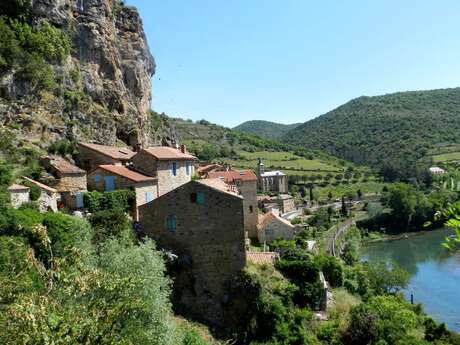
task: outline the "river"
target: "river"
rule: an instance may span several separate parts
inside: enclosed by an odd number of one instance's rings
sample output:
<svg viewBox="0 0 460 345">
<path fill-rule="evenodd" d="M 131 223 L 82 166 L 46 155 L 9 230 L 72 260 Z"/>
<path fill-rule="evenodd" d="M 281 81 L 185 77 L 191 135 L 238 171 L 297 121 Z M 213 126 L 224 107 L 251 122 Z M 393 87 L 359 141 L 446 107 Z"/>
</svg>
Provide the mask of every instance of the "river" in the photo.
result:
<svg viewBox="0 0 460 345">
<path fill-rule="evenodd" d="M 403 291 L 408 301 L 412 292 L 415 303 L 421 302 L 426 312 L 435 320 L 446 323 L 450 330 L 460 332 L 460 253 L 449 253 L 440 246 L 446 236 L 454 232 L 445 228 L 443 230 L 424 232 L 422 234 L 398 240 L 373 243 L 365 245 L 362 249 L 362 260 L 376 261 L 389 260 L 395 261 L 409 272 L 411 276 L 409 286 Z"/>
</svg>

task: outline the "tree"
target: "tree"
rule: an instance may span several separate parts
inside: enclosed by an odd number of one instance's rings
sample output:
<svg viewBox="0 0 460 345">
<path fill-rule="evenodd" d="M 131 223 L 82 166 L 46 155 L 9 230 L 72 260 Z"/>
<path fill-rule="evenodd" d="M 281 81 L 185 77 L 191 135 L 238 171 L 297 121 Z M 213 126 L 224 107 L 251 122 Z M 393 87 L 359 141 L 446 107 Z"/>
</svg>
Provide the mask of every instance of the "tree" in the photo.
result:
<svg viewBox="0 0 460 345">
<path fill-rule="evenodd" d="M 410 277 L 409 273 L 405 270 L 395 263 L 378 262 L 376 263 L 368 263 L 364 266 L 369 280 L 370 286 L 377 295 L 386 294 L 393 294 L 406 287 L 409 281 Z"/>
<path fill-rule="evenodd" d="M 348 215 L 348 210 L 345 200 L 345 196 L 342 196 L 341 201 L 341 212 L 342 216 L 347 217 Z"/>
<path fill-rule="evenodd" d="M 362 191 L 360 190 L 362 189 L 358 189 L 357 194 L 358 199 L 361 199 L 363 195 Z"/>
<path fill-rule="evenodd" d="M 392 211 L 392 216 L 397 223 L 406 228 L 408 227 L 414 214 L 417 203 L 416 191 L 413 187 L 407 184 L 402 183 L 398 183 L 393 185 L 389 189 L 389 195 L 388 204 Z"/>
</svg>

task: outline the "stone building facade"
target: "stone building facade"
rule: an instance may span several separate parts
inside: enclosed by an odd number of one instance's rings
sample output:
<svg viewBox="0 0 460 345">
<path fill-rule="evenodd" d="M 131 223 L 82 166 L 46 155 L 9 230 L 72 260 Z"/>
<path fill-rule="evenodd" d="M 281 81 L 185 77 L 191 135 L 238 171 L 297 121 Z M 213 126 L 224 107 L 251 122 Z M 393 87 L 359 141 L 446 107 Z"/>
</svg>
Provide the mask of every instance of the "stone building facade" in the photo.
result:
<svg viewBox="0 0 460 345">
<path fill-rule="evenodd" d="M 279 171 L 270 171 L 266 172 L 265 167 L 261 159 L 259 158 L 257 169 L 258 184 L 258 188 L 259 192 L 264 193 L 271 193 L 269 192 L 278 193 L 288 193 L 288 185 L 287 176 L 283 172 Z"/>
<path fill-rule="evenodd" d="M 159 195 L 163 195 L 176 188 L 190 181 L 195 171 L 194 165 L 196 157 L 187 153 L 185 146 L 181 146 L 181 150 L 170 147 L 153 147 L 141 149 L 136 155 L 132 157 L 132 162 L 134 169 L 145 175 L 158 178 L 158 191 Z"/>
<path fill-rule="evenodd" d="M 177 308 L 210 322 L 221 326 L 225 325 L 225 305 L 229 302 L 226 290 L 228 284 L 240 271 L 246 263 L 244 219 L 243 212 L 243 198 L 234 190 L 218 179 L 204 179 L 189 182 L 140 207 L 139 212 L 142 233 L 155 239 L 160 247 L 171 251 L 178 256 L 176 270 L 174 291 Z"/>
<path fill-rule="evenodd" d="M 277 239 L 293 240 L 295 233 L 295 226 L 288 221 L 280 217 L 272 212 L 268 213 L 260 216 L 258 227 L 258 237 L 259 243 L 269 243 Z"/>
<path fill-rule="evenodd" d="M 135 154 L 136 153 L 128 148 L 124 148 L 88 143 L 79 142 L 78 145 L 78 153 L 76 156 L 76 161 L 77 165 L 87 171 L 89 171 L 100 165 L 127 165 Z"/>
<path fill-rule="evenodd" d="M 26 184 L 34 185 L 40 189 L 40 194 L 37 200 L 40 212 L 49 212 L 47 211 L 58 212 L 58 207 L 57 203 L 60 198 L 58 191 L 55 189 L 39 182 L 24 176 L 21 177 L 24 179 Z"/>
<path fill-rule="evenodd" d="M 29 187 L 17 184 L 12 184 L 8 189 L 8 190 L 10 194 L 10 200 L 11 204 L 14 208 L 18 208 L 22 205 L 26 203 L 30 202 L 30 189 Z"/>
<path fill-rule="evenodd" d="M 273 202 L 277 203 L 279 210 L 281 214 L 285 214 L 296 210 L 295 202 L 294 197 L 288 194 L 280 194 L 273 198 L 272 199 Z"/>
<path fill-rule="evenodd" d="M 84 207 L 83 200 L 83 193 L 87 191 L 87 184 L 86 171 L 77 167 L 73 164 L 61 157 L 53 155 L 49 155 L 41 158 L 42 164 L 51 176 L 48 184 L 57 190 L 61 195 L 61 199 L 62 205 L 67 207 L 72 210 L 81 209 Z"/>
<path fill-rule="evenodd" d="M 235 185 L 239 193 L 243 196 L 244 220 L 244 224 L 249 238 L 257 238 L 258 209 L 257 192 L 257 177 L 252 170 L 243 170 L 239 171 L 235 170 L 229 170 L 225 171 L 220 171 L 210 172 L 206 174 L 206 178 L 217 178 L 222 179 L 225 183 Z"/>
<path fill-rule="evenodd" d="M 88 174 L 88 189 L 93 190 L 102 191 L 100 192 L 131 188 L 135 191 L 136 197 L 135 204 L 135 208 L 132 212 L 132 215 L 135 220 L 138 220 L 138 207 L 151 201 L 158 197 L 158 190 L 157 179 L 155 178 L 143 175 L 124 166 L 104 165 L 100 165 Z"/>
</svg>

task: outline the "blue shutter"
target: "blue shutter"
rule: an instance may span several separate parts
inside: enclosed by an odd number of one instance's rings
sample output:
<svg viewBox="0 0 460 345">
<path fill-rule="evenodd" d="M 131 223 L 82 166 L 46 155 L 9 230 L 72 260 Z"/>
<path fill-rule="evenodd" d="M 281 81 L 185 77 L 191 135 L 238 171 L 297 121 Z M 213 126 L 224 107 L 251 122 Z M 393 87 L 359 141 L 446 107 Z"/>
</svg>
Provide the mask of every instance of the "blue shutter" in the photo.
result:
<svg viewBox="0 0 460 345">
<path fill-rule="evenodd" d="M 102 177 L 98 174 L 97 173 L 94 177 L 94 181 L 95 183 L 99 183 L 101 178 Z"/>
<path fill-rule="evenodd" d="M 107 176 L 104 178 L 105 182 L 105 191 L 113 191 L 115 188 L 115 177 L 113 176 Z"/>
<path fill-rule="evenodd" d="M 76 207 L 78 208 L 82 208 L 84 207 L 83 198 L 83 194 L 79 192 L 78 191 L 75 195 L 76 201 Z"/>
<path fill-rule="evenodd" d="M 153 199 L 153 192 L 146 192 L 145 195 L 145 202 L 147 203 L 152 201 Z"/>
<path fill-rule="evenodd" d="M 185 164 L 186 166 L 186 174 L 189 175 L 190 173 L 190 164 L 187 160 Z"/>
<path fill-rule="evenodd" d="M 204 204 L 205 199 L 204 197 L 204 193 L 202 192 L 198 192 L 197 195 L 197 204 Z"/>
<path fill-rule="evenodd" d="M 172 162 L 172 172 L 173 176 L 177 176 L 177 164 L 176 162 Z"/>
</svg>

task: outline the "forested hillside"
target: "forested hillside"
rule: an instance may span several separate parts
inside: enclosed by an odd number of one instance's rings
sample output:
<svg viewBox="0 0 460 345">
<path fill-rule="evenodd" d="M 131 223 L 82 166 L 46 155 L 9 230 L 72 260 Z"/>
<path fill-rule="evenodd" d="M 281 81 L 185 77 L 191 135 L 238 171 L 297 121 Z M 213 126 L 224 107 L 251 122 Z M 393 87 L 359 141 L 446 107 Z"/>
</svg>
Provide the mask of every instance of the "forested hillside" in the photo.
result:
<svg viewBox="0 0 460 345">
<path fill-rule="evenodd" d="M 258 120 L 251 121 L 247 121 L 233 128 L 235 130 L 248 133 L 257 135 L 265 138 L 272 139 L 279 139 L 287 132 L 301 125 L 300 123 L 292 124 L 282 124 L 268 121 Z"/>
<path fill-rule="evenodd" d="M 426 91 L 403 92 L 373 97 L 360 97 L 349 102 L 326 114 L 307 122 L 284 135 L 283 141 L 311 148 L 324 150 L 334 155 L 362 164 L 368 164 L 379 170 L 388 179 L 420 177 L 422 171 L 429 163 L 429 150 L 438 145 L 443 144 L 460 142 L 460 88 Z"/>
</svg>

